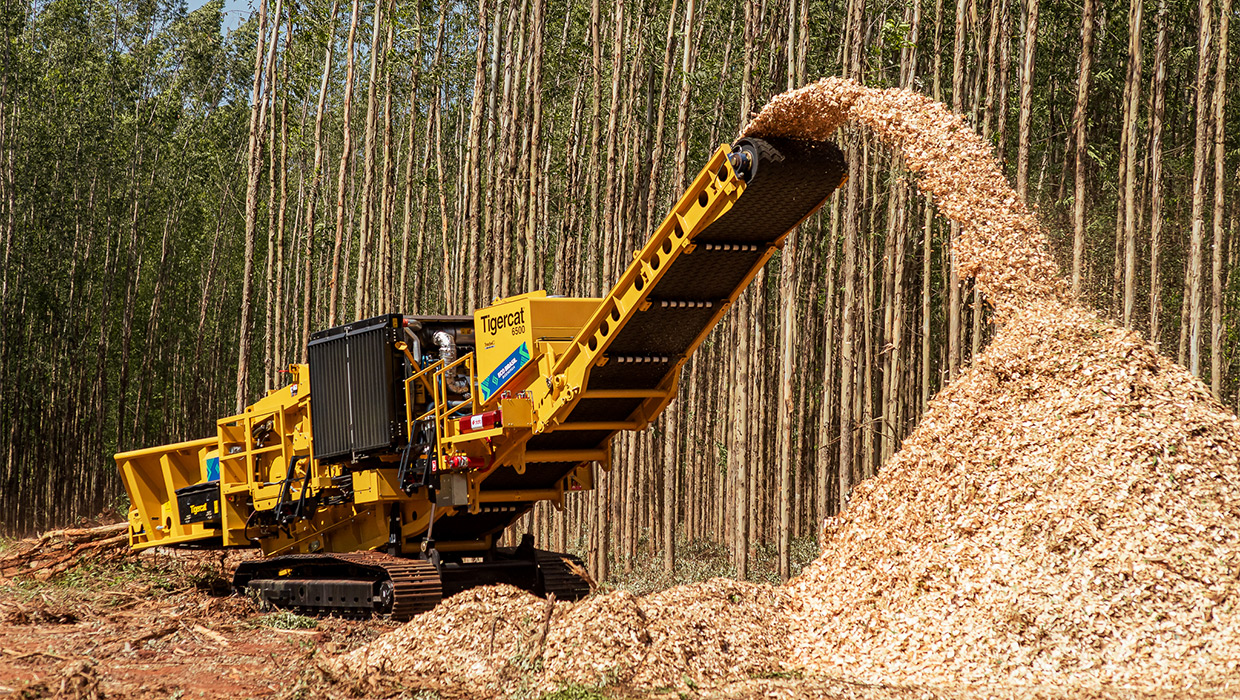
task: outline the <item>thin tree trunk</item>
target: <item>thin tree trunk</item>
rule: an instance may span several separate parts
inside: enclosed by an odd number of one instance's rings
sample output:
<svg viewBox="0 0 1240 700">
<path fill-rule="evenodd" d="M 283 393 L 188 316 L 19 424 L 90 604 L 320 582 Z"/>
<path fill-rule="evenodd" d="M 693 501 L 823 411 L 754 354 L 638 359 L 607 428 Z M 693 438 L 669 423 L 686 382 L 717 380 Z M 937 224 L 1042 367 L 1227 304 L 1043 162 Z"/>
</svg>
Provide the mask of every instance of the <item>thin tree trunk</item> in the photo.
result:
<svg viewBox="0 0 1240 700">
<path fill-rule="evenodd" d="M 1211 368 L 1211 389 L 1215 398 L 1221 401 L 1221 390 L 1223 378 L 1222 349 L 1223 322 L 1222 318 L 1223 288 L 1222 262 L 1224 250 L 1224 208 L 1225 182 L 1224 178 L 1226 125 L 1225 116 L 1227 89 L 1226 79 L 1228 58 L 1228 40 L 1229 22 L 1232 4 L 1231 0 L 1221 0 L 1219 32 L 1213 108 L 1214 115 L 1215 163 L 1212 266 Z"/>
<path fill-rule="evenodd" d="M 263 365 L 264 395 L 271 390 L 275 373 L 272 360 L 273 346 L 272 324 L 274 320 L 276 301 L 276 289 L 274 283 L 276 220 L 276 199 L 278 180 L 276 169 L 278 165 L 276 138 L 277 120 L 272 117 L 268 134 L 268 219 L 267 226 L 268 230 L 265 273 L 265 313 L 263 343 L 264 354 Z M 273 78 L 267 90 L 273 115 L 276 110 L 277 92 L 278 85 Z M 277 16 L 275 24 L 279 24 L 282 18 Z"/>
<path fill-rule="evenodd" d="M 1075 180 L 1073 211 L 1074 240 L 1071 290 L 1074 296 L 1079 296 L 1081 289 L 1082 268 L 1085 244 L 1085 202 L 1086 128 L 1093 44 L 1094 18 L 1094 0 L 1084 0 L 1084 8 L 1082 12 L 1082 47 L 1078 70 L 1076 103 L 1073 117 Z"/>
<path fill-rule="evenodd" d="M 481 198 L 480 194 L 481 180 L 480 158 L 481 154 L 481 124 L 484 101 L 485 61 L 488 33 L 487 22 L 488 0 L 480 0 L 478 11 L 478 31 L 476 45 L 472 103 L 468 131 L 467 160 L 465 171 L 467 179 L 464 198 L 466 206 L 465 216 L 467 227 L 467 237 L 464 251 L 466 260 L 477 260 L 481 242 L 480 238 Z M 479 283 L 476 267 L 471 266 L 469 276 L 465 275 L 463 266 L 460 271 L 465 287 L 465 304 L 468 309 L 476 308 Z"/>
<path fill-rule="evenodd" d="M 594 248 L 589 255 L 581 255 L 578 259 L 585 262 L 586 268 L 583 282 L 590 295 L 599 292 L 598 276 L 599 262 L 598 236 L 601 226 L 601 219 L 599 209 L 599 144 L 601 132 L 602 75 L 602 40 L 600 32 L 600 0 L 592 0 L 591 7 L 589 36 L 592 53 L 592 96 L 588 160 L 586 172 L 590 213 L 589 224 L 592 230 Z M 587 243 L 580 237 L 577 244 L 583 248 Z"/>
<path fill-rule="evenodd" d="M 1028 201 L 1028 178 L 1030 137 L 1030 124 L 1032 116 L 1032 98 L 1033 76 L 1038 18 L 1038 0 L 1025 0 L 1026 9 L 1025 16 L 1025 28 L 1022 55 L 1022 63 L 1020 79 L 1020 102 L 1016 193 L 1023 199 Z"/>
<path fill-rule="evenodd" d="M 352 141 L 351 119 L 355 55 L 354 51 L 360 4 L 359 0 L 353 0 L 353 5 L 349 33 L 346 45 L 347 63 L 345 81 L 345 92 L 342 109 L 342 120 L 343 141 L 337 180 L 335 228 L 335 235 L 328 295 L 328 309 L 327 326 L 335 326 L 337 321 L 337 306 L 339 299 L 340 267 L 340 255 L 344 237 L 345 221 L 346 180 L 353 148 Z"/>
<path fill-rule="evenodd" d="M 838 468 L 839 490 L 838 503 L 841 511 L 846 505 L 853 485 L 853 432 L 852 417 L 854 369 L 854 319 L 857 231 L 858 183 L 860 179 L 859 160 L 856 146 L 848 149 L 849 172 L 858 174 L 848 179 L 844 220 L 843 301 L 840 365 L 841 378 L 840 397 L 840 459 Z"/>
<path fill-rule="evenodd" d="M 249 360 L 251 337 L 250 322 L 252 310 L 251 302 L 254 246 L 257 226 L 258 188 L 262 162 L 262 136 L 267 101 L 260 95 L 263 88 L 262 76 L 265 54 L 269 84 L 274 61 L 274 53 L 278 39 L 280 19 L 282 15 L 282 0 L 277 0 L 274 27 L 269 47 L 266 52 L 256 52 L 255 78 L 252 93 L 252 109 L 250 131 L 250 152 L 246 202 L 246 228 L 239 329 L 238 364 L 235 399 L 235 410 L 239 412 L 244 408 L 249 376 Z M 263 0 L 260 4 L 259 33 L 258 46 L 264 45 L 266 23 L 265 7 L 267 3 Z"/>
<path fill-rule="evenodd" d="M 277 300 L 275 307 L 274 330 L 272 342 L 274 361 L 268 371 L 278 386 L 277 375 L 280 365 L 287 359 L 282 341 L 285 337 L 284 323 L 285 301 L 283 294 L 285 279 L 284 257 L 285 249 L 286 215 L 288 198 L 288 101 L 287 94 L 281 99 L 279 175 L 279 199 L 277 219 L 276 246 L 276 278 L 275 285 Z M 285 85 L 289 85 L 289 63 L 288 56 L 293 35 L 293 13 L 291 11 L 287 20 L 286 55 L 282 63 L 282 80 Z M 299 127 L 304 127 L 306 104 L 303 99 L 302 114 Z"/>
<path fill-rule="evenodd" d="M 1200 358 L 1202 311 L 1202 241 L 1204 229 L 1205 177 L 1206 155 L 1209 123 L 1207 113 L 1208 77 L 1211 53 L 1212 12 L 1210 0 L 1199 0 L 1199 32 L 1195 108 L 1194 112 L 1196 121 L 1193 177 L 1190 249 L 1188 263 L 1187 286 L 1189 310 L 1188 349 L 1189 369 L 1196 378 L 1201 376 Z"/>
<path fill-rule="evenodd" d="M 533 290 L 542 286 L 542 258 L 536 235 L 538 219 L 536 215 L 538 210 L 539 194 L 543 187 L 542 180 L 545 174 L 539 166 L 538 161 L 542 146 L 543 95 L 542 91 L 545 21 L 544 17 L 545 0 L 533 0 L 532 37 L 532 63 L 530 71 L 530 93 L 532 101 L 532 115 L 530 131 L 528 208 L 530 212 L 524 233 L 527 253 L 527 265 L 525 273 L 526 289 Z"/>
<path fill-rule="evenodd" d="M 1140 103 L 1141 69 L 1142 64 L 1141 39 L 1143 8 L 1143 0 L 1131 0 L 1128 74 L 1126 78 L 1128 101 L 1125 107 L 1125 131 L 1127 138 L 1125 157 L 1125 172 L 1123 177 L 1124 195 L 1124 236 L 1123 321 L 1125 328 L 1131 328 L 1135 299 L 1136 231 L 1136 197 L 1135 193 L 1137 126 Z"/>
<path fill-rule="evenodd" d="M 672 0 L 666 33 L 666 46 L 663 61 L 663 67 L 656 119 L 653 136 L 654 142 L 651 154 L 650 172 L 646 204 L 646 231 L 648 235 L 658 224 L 654 218 L 656 208 L 659 183 L 661 179 L 659 176 L 663 169 L 662 162 L 664 147 L 665 118 L 668 100 L 670 79 L 673 63 L 676 39 L 675 27 L 677 14 L 678 0 Z"/>
<path fill-rule="evenodd" d="M 821 376 L 822 386 L 816 455 L 816 512 L 820 522 L 830 512 L 829 507 L 832 481 L 831 474 L 830 428 L 834 401 L 834 382 L 835 366 L 833 360 L 835 313 L 835 278 L 839 217 L 839 197 L 834 197 L 832 202 L 830 235 L 827 239 L 828 250 L 825 271 L 827 278 L 823 314 L 823 340 L 824 352 Z"/>
<path fill-rule="evenodd" d="M 616 199 L 618 158 L 618 142 L 620 138 L 617 127 L 620 111 L 625 108 L 620 104 L 620 94 L 625 30 L 624 21 L 625 5 L 624 0 L 618 0 L 614 6 L 614 18 L 612 60 L 612 77 L 610 89 L 610 104 L 605 135 L 605 167 L 606 171 L 603 204 L 603 225 L 600 231 L 603 245 L 604 273 L 609 274 L 614 267 L 617 256 L 616 215 L 617 203 Z"/>
<path fill-rule="evenodd" d="M 316 210 L 323 173 L 324 153 L 322 131 L 326 101 L 329 85 L 335 45 L 335 24 L 339 5 L 338 0 L 333 0 L 327 25 L 332 28 L 327 38 L 323 72 L 316 112 L 314 132 L 314 159 L 310 190 L 307 200 L 305 247 L 304 296 L 302 315 L 301 361 L 305 363 L 312 318 L 312 280 L 316 218 Z"/>
<path fill-rule="evenodd" d="M 790 578 L 791 534 L 790 514 L 791 510 L 791 473 L 794 456 L 792 450 L 792 418 L 798 407 L 794 404 L 793 381 L 794 349 L 797 331 L 796 322 L 797 298 L 794 272 L 797 258 L 798 226 L 788 234 L 785 240 L 780 262 L 779 296 L 781 307 L 780 345 L 781 349 L 780 372 L 778 452 L 777 467 L 779 472 L 778 487 L 779 534 L 778 571 L 781 581 Z M 790 9 L 790 22 L 795 13 Z"/>
<path fill-rule="evenodd" d="M 393 271 L 391 229 L 395 192 L 395 161 L 393 157 L 392 70 L 387 69 L 387 57 L 391 56 L 395 26 L 395 20 L 388 22 L 388 29 L 384 47 L 384 58 L 382 64 L 384 74 L 383 145 L 382 187 L 378 217 L 379 221 L 378 279 L 376 285 L 378 291 L 377 312 L 384 313 L 394 311 L 395 298 L 393 286 Z M 389 12 L 394 8 L 394 1 L 389 6 Z"/>
<path fill-rule="evenodd" d="M 379 49 L 380 29 L 382 25 L 384 1 L 375 2 L 371 39 L 369 47 L 370 60 L 367 90 L 366 118 L 363 149 L 363 176 L 361 222 L 359 231 L 358 258 L 354 304 L 354 318 L 359 319 L 369 315 L 371 285 L 370 276 L 372 238 L 371 233 L 375 216 L 375 202 L 376 146 L 378 109 L 376 102 L 379 70 L 384 52 Z"/>
<path fill-rule="evenodd" d="M 409 105 L 409 121 L 406 139 L 406 161 L 404 171 L 405 188 L 403 206 L 401 255 L 399 270 L 399 309 L 405 312 L 415 309 L 420 300 L 418 292 L 420 285 L 422 254 L 424 249 L 425 195 L 419 198 L 418 212 L 421 219 L 416 246 L 416 260 L 413 271 L 415 278 L 412 300 L 409 294 L 410 275 L 408 269 L 409 249 L 412 230 L 415 148 L 414 137 L 418 120 L 418 104 L 422 62 L 422 44 L 421 2 L 414 3 L 415 45 L 418 51 L 411 70 Z M 422 166 L 418 177 L 424 182 L 420 192 L 426 193 L 424 170 L 428 158 L 425 151 L 420 161 Z"/>
<path fill-rule="evenodd" d="M 1150 297 L 1150 340 L 1156 349 L 1160 347 L 1161 337 L 1161 292 L 1159 263 L 1163 217 L 1162 150 L 1162 135 L 1165 104 L 1166 64 L 1167 51 L 1166 0 L 1159 0 L 1158 27 L 1153 80 L 1154 105 L 1151 120 L 1151 184 Z"/>
<path fill-rule="evenodd" d="M 688 114 L 691 92 L 691 74 L 694 68 L 696 57 L 695 43 L 690 40 L 695 21 L 696 0 L 687 0 L 682 34 L 684 38 L 681 66 L 681 82 L 677 120 L 677 136 L 675 158 L 673 169 L 672 182 L 674 190 L 678 192 L 684 188 L 687 164 L 688 142 Z M 749 116 L 743 115 L 741 120 L 746 120 Z"/>
</svg>

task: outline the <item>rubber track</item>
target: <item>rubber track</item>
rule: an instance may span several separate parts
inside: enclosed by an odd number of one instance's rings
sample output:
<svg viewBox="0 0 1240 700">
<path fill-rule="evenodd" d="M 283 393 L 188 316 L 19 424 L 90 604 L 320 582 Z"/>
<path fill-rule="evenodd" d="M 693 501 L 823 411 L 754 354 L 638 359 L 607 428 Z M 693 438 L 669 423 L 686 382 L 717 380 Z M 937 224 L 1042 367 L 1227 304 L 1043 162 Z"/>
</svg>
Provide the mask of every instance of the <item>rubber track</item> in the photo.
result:
<svg viewBox="0 0 1240 700">
<path fill-rule="evenodd" d="M 393 620 L 402 621 L 407 620 L 418 614 L 430 611 L 442 600 L 442 587 L 439 575 L 433 564 L 425 560 L 404 558 L 371 551 L 333 555 L 338 558 L 365 566 L 377 566 L 386 571 L 393 584 L 394 594 L 391 616 Z"/>
<path fill-rule="evenodd" d="M 433 609 L 442 599 L 442 587 L 439 574 L 429 561 L 398 557 L 371 551 L 360 552 L 332 554 L 307 554 L 285 555 L 241 563 L 235 572 L 233 584 L 236 589 L 244 590 L 250 581 L 279 577 L 278 572 L 285 569 L 295 569 L 299 575 L 309 574 L 313 578 L 336 579 L 341 578 L 330 570 L 344 565 L 367 572 L 367 576 L 355 579 L 373 582 L 389 580 L 393 583 L 393 605 L 390 615 L 396 621 L 410 620 L 414 615 Z M 356 614 L 356 609 L 342 610 L 342 614 Z M 324 612 L 316 608 L 313 612 Z"/>
<path fill-rule="evenodd" d="M 542 583 L 542 595 L 545 597 L 551 594 L 555 595 L 556 600 L 571 601 L 581 600 L 590 594 L 591 590 L 589 582 L 573 572 L 565 560 L 570 560 L 584 569 L 581 560 L 571 555 L 536 549 L 536 560 Z"/>
</svg>

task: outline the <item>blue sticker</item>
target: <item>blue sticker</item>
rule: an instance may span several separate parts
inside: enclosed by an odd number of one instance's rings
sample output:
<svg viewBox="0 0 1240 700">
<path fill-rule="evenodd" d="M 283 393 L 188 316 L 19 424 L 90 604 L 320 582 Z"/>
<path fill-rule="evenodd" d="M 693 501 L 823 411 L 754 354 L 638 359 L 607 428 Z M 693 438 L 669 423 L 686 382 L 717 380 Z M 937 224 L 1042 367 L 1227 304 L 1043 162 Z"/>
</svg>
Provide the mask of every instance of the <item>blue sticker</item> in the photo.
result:
<svg viewBox="0 0 1240 700">
<path fill-rule="evenodd" d="M 206 460 L 207 470 L 207 481 L 219 481 L 219 465 L 220 461 L 218 456 L 216 457 L 211 457 Z"/>
<path fill-rule="evenodd" d="M 482 400 L 484 402 L 494 395 L 498 390 L 518 373 L 530 360 L 530 353 L 526 344 L 522 343 L 494 371 L 481 382 Z"/>
</svg>

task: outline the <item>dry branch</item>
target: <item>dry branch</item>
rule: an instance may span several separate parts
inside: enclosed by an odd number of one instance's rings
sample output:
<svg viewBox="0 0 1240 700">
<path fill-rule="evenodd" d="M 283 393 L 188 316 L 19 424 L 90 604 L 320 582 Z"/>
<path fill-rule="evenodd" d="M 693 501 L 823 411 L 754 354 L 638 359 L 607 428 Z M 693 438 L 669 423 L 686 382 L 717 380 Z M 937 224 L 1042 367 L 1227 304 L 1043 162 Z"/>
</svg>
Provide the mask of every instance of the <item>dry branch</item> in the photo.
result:
<svg viewBox="0 0 1240 700">
<path fill-rule="evenodd" d="M 20 541 L 14 547 L 14 551 L 0 557 L 0 581 L 16 575 L 34 575 L 41 580 L 61 573 L 86 560 L 101 560 L 123 555 L 128 552 L 127 524 L 122 523 L 91 528 L 60 529 L 46 532 L 39 536 Z"/>
</svg>

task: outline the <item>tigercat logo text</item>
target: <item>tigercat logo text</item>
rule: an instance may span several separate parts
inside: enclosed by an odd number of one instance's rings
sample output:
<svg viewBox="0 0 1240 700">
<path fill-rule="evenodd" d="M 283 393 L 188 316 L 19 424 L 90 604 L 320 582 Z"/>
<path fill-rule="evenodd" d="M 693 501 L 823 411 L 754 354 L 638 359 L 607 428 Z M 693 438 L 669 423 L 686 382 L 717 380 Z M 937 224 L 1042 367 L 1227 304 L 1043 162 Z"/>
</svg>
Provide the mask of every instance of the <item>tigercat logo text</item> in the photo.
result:
<svg viewBox="0 0 1240 700">
<path fill-rule="evenodd" d="M 502 329 L 511 327 L 522 326 L 525 324 L 524 313 L 525 309 L 521 308 L 511 313 L 496 315 L 483 315 L 481 318 L 483 329 L 486 333 L 493 335 L 497 333 Z"/>
</svg>

